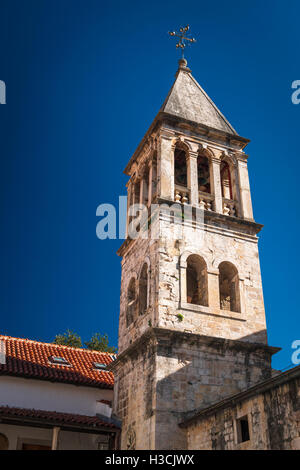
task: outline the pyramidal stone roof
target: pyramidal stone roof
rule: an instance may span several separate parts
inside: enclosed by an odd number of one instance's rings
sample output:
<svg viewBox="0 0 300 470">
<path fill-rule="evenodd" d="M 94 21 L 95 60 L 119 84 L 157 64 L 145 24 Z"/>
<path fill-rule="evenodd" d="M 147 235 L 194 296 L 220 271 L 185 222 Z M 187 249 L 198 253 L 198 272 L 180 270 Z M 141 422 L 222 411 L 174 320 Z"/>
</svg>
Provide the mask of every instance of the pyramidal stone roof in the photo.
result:
<svg viewBox="0 0 300 470">
<path fill-rule="evenodd" d="M 160 111 L 200 124 L 235 135 L 237 135 L 237 133 L 191 74 L 191 70 L 187 67 L 187 63 L 185 59 L 179 59 L 179 68 L 177 72 L 175 81 L 167 97 L 160 110 Z"/>
</svg>

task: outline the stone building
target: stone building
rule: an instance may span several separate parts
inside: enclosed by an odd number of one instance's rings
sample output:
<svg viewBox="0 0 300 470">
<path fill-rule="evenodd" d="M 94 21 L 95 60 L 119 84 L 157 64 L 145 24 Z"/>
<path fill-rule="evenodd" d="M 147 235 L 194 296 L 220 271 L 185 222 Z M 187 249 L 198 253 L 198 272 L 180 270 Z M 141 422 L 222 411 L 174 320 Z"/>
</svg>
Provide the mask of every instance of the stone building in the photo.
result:
<svg viewBox="0 0 300 470">
<path fill-rule="evenodd" d="M 221 438 L 216 442 L 207 429 L 216 427 L 216 421 L 227 430 L 227 408 L 217 409 L 221 417 L 206 418 L 200 422 L 199 411 L 254 387 L 258 383 L 272 383 L 271 356 L 280 349 L 268 346 L 258 247 L 258 234 L 262 227 L 253 218 L 247 163 L 248 157 L 244 150 L 249 141 L 238 134 L 193 77 L 186 61 L 181 58 L 174 83 L 159 112 L 126 167 L 125 172 L 129 177 L 128 188 L 128 211 L 127 238 L 117 253 L 122 257 L 121 294 L 119 328 L 119 356 L 111 366 L 115 376 L 113 412 L 122 420 L 121 449 L 176 449 L 224 447 Z M 204 429 L 208 435 L 192 440 L 189 425 L 200 432 Z M 250 397 L 257 409 L 262 406 L 262 398 Z M 268 446 L 263 437 L 258 447 Z M 196 420 L 189 421 L 194 415 L 198 416 Z"/>
<path fill-rule="evenodd" d="M 271 378 L 233 396 L 228 397 L 218 403 L 200 410 L 180 424 L 181 429 L 186 429 L 188 449 L 223 450 L 300 450 L 300 366 Z"/>
</svg>

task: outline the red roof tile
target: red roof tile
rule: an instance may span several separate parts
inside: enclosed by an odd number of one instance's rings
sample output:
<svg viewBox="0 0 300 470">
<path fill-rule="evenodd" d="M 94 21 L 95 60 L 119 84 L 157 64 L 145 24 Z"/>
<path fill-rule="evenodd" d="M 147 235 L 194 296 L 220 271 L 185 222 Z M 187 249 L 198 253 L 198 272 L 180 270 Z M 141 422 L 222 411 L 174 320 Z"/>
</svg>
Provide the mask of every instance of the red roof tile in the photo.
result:
<svg viewBox="0 0 300 470">
<path fill-rule="evenodd" d="M 116 425 L 110 422 L 103 421 L 99 417 L 95 416 L 80 415 L 76 414 L 57 412 L 40 410 L 1 406 L 0 409 L 0 418 L 10 418 L 14 419 L 16 418 L 32 420 L 41 422 L 47 422 L 56 425 L 79 426 L 97 428 L 103 428 L 103 427 L 116 430 Z"/>
<path fill-rule="evenodd" d="M 115 355 L 107 353 L 40 342 L 26 339 L 16 338 L 5 336 L 0 336 L 0 355 L 5 358 L 5 364 L 0 363 L 0 375 L 9 375 L 40 379 L 55 382 L 61 382 L 103 388 L 113 388 L 114 378 L 112 372 L 101 370 L 95 370 L 94 362 L 108 364 L 114 360 Z M 52 364 L 49 360 L 49 356 L 56 356 L 65 358 L 72 366 Z M 1 351 L 6 356 L 1 355 Z"/>
</svg>

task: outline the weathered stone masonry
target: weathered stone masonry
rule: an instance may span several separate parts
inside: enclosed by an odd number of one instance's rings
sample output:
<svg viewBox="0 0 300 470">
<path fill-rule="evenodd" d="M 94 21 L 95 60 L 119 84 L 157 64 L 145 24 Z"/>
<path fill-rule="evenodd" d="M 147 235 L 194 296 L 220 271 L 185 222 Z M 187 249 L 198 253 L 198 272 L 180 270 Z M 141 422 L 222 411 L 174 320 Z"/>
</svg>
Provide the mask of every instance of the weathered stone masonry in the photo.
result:
<svg viewBox="0 0 300 470">
<path fill-rule="evenodd" d="M 122 421 L 121 449 L 186 449 L 193 444 L 186 428 L 177 426 L 197 411 L 271 377 L 271 357 L 278 349 L 269 347 L 267 343 L 265 314 L 257 242 L 257 235 L 262 227 L 254 221 L 253 216 L 245 147 L 249 141 L 238 135 L 193 77 L 184 60 L 180 60 L 175 81 L 161 109 L 127 165 L 125 172 L 130 178 L 128 184 L 128 197 L 127 238 L 117 253 L 122 257 L 122 270 L 119 333 L 119 357 L 112 367 L 115 374 L 114 412 Z M 148 223 L 142 225 L 149 228 L 148 239 L 142 229 L 137 239 L 130 236 L 134 219 L 130 207 L 137 203 L 146 205 Z M 155 211 L 150 210 L 153 203 L 157 205 Z"/>
<path fill-rule="evenodd" d="M 188 449 L 221 450 L 247 449 L 252 450 L 300 450 L 300 396 L 299 392 L 300 380 L 300 368 L 298 367 L 268 380 L 222 402 L 201 411 L 192 418 L 183 422 L 180 426 L 187 431 Z M 238 442 L 237 423 L 239 418 L 248 416 L 250 439 L 244 442 Z"/>
</svg>

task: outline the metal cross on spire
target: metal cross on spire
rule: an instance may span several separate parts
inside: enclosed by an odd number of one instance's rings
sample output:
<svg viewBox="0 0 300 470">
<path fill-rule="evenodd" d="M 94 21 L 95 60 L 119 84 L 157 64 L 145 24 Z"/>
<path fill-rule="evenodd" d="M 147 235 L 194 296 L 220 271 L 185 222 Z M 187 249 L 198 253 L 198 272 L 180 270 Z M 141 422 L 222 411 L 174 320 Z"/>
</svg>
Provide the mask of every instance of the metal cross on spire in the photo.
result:
<svg viewBox="0 0 300 470">
<path fill-rule="evenodd" d="M 196 39 L 188 37 L 187 33 L 189 30 L 189 25 L 185 26 L 187 27 L 181 27 L 179 31 L 180 32 L 174 32 L 176 31 L 170 32 L 169 31 L 169 35 L 172 36 L 178 37 L 179 39 L 178 43 L 176 44 L 176 48 L 180 48 L 182 52 L 182 58 L 184 58 L 184 50 L 186 46 L 196 42 Z M 187 41 L 188 43 L 184 42 Z"/>
</svg>

